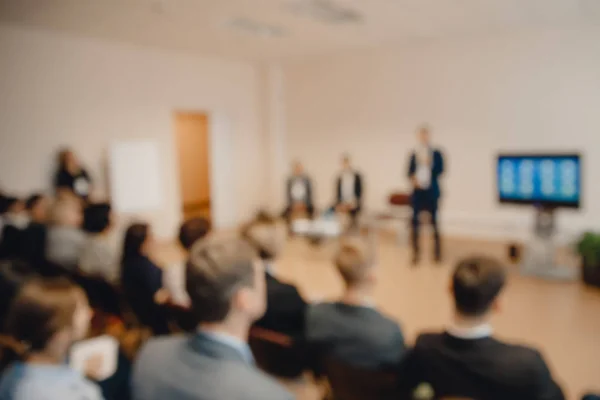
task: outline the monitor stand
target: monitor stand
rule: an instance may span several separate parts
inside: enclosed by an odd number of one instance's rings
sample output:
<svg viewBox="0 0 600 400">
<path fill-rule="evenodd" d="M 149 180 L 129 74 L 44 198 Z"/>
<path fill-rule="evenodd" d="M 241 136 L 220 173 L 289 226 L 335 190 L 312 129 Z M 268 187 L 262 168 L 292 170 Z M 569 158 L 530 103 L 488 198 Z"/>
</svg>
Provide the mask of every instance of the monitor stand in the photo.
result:
<svg viewBox="0 0 600 400">
<path fill-rule="evenodd" d="M 531 275 L 553 280 L 570 281 L 575 281 L 579 279 L 579 270 L 576 268 L 557 265 L 556 260 L 558 247 L 553 239 L 555 234 L 555 208 L 549 207 L 536 206 L 536 215 L 533 236 L 526 245 L 525 253 L 521 265 L 521 271 L 523 275 Z"/>
</svg>

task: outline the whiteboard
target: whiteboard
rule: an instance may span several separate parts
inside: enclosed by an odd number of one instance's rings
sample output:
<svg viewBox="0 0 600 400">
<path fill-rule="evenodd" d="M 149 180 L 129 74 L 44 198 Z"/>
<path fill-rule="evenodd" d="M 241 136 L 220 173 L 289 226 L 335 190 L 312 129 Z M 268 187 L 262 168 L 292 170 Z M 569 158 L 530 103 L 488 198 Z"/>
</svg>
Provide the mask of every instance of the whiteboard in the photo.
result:
<svg viewBox="0 0 600 400">
<path fill-rule="evenodd" d="M 156 140 L 132 140 L 117 142 L 111 145 L 109 155 L 109 169 L 111 201 L 113 207 L 117 212 L 126 213 L 135 213 L 159 210 L 163 205 L 163 186 L 160 165 L 160 146 Z"/>
</svg>

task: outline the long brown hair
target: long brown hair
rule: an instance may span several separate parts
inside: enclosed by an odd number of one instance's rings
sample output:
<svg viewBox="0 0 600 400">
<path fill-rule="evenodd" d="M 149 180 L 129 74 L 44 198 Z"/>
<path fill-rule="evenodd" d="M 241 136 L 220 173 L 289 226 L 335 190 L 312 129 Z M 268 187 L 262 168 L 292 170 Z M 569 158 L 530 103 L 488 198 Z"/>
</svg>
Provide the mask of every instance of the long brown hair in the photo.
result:
<svg viewBox="0 0 600 400">
<path fill-rule="evenodd" d="M 24 285 L 15 298 L 9 310 L 5 328 L 5 335 L 0 335 L 0 371 L 13 361 L 26 359 L 30 353 L 43 351 L 56 333 L 73 325 L 74 317 L 78 301 L 84 294 L 80 288 L 66 279 L 34 279 Z"/>
</svg>

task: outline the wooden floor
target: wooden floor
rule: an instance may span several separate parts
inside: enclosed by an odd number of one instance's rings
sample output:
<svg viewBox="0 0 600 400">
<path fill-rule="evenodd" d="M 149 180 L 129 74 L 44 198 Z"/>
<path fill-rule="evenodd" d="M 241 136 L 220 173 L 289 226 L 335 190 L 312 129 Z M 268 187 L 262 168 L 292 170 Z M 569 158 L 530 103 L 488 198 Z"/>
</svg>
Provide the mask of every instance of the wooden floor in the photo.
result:
<svg viewBox="0 0 600 400">
<path fill-rule="evenodd" d="M 567 391 L 568 399 L 578 399 L 583 392 L 593 390 L 600 393 L 600 291 L 591 290 L 578 283 L 566 283 L 548 282 L 540 279 L 520 276 L 514 267 L 504 294 L 504 308 L 494 321 L 495 334 L 501 338 L 534 346 L 541 350 L 549 363 L 554 374 Z M 442 330 L 450 317 L 449 276 L 453 263 L 460 257 L 473 254 L 486 254 L 501 257 L 506 253 L 504 245 L 497 243 L 484 243 L 465 240 L 447 240 L 445 246 L 447 257 L 445 263 L 439 266 L 434 265 L 426 258 L 418 268 L 409 267 L 409 252 L 407 247 L 398 245 L 391 238 L 379 240 L 377 247 L 379 251 L 380 281 L 376 296 L 377 305 L 400 323 L 410 344 L 421 330 Z M 314 247 L 301 239 L 291 239 L 276 266 L 279 277 L 297 284 L 306 298 L 315 300 L 332 299 L 341 293 L 342 285 L 330 261 L 335 248 L 335 242 L 327 243 L 320 247 Z M 306 380 L 289 385 L 301 400 L 315 400 L 319 398 L 317 389 L 310 381 Z"/>
</svg>

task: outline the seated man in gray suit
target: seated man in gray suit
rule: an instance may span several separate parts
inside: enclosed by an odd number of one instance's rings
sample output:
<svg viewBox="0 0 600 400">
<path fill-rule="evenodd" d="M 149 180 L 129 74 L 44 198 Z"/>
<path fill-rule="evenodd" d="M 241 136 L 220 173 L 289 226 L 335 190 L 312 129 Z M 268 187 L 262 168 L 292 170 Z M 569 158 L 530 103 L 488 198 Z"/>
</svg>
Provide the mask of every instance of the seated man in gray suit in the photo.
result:
<svg viewBox="0 0 600 400">
<path fill-rule="evenodd" d="M 149 341 L 142 350 L 134 366 L 132 388 L 134 400 L 161 400 L 168 399 L 191 400 L 256 400 L 286 400 L 294 398 L 275 381 L 255 368 L 252 354 L 247 344 L 248 330 L 252 323 L 264 313 L 266 303 L 264 270 L 261 263 L 255 262 L 255 254 L 246 242 L 236 239 L 213 239 L 198 242 L 191 250 L 186 273 L 187 290 L 191 300 L 194 315 L 199 323 L 197 333 L 190 336 L 156 338 Z"/>
<path fill-rule="evenodd" d="M 369 369 L 382 369 L 393 366 L 399 362 L 405 351 L 404 337 L 397 323 L 384 316 L 375 309 L 373 298 L 377 280 L 377 269 L 372 254 L 364 243 L 357 239 L 347 239 L 341 245 L 335 259 L 336 266 L 346 286 L 345 292 L 339 301 L 331 303 L 323 303 L 310 306 L 307 313 L 306 330 L 307 340 L 317 351 L 354 366 Z"/>
</svg>

